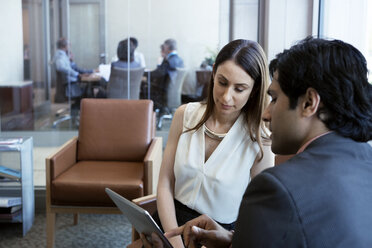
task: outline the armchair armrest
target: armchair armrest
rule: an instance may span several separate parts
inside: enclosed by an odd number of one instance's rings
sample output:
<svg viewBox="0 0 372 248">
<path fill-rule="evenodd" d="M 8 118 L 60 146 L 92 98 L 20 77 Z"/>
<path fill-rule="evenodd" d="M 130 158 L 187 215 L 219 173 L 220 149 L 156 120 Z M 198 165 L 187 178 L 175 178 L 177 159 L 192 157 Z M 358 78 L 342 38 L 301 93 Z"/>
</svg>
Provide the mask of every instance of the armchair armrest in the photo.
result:
<svg viewBox="0 0 372 248">
<path fill-rule="evenodd" d="M 155 137 L 152 141 L 148 150 L 145 156 L 144 161 L 145 166 L 144 169 L 145 174 L 144 183 L 145 181 L 144 190 L 144 194 L 146 195 L 151 194 L 153 193 L 153 189 L 156 189 L 157 185 L 158 177 L 161 164 L 162 160 L 162 137 Z M 155 180 L 152 179 L 154 178 Z"/>
<path fill-rule="evenodd" d="M 74 137 L 68 141 L 57 151 L 53 154 L 46 158 L 46 163 L 47 179 L 49 176 L 51 180 L 52 180 L 65 171 L 70 167 L 77 162 L 77 137 Z"/>
<path fill-rule="evenodd" d="M 56 178 L 56 177 L 76 163 L 77 157 L 77 144 L 78 138 L 74 137 L 68 141 L 57 151 L 53 154 L 46 158 L 46 192 L 47 212 L 51 204 L 51 186 L 52 180 Z"/>
<path fill-rule="evenodd" d="M 133 202 L 137 205 L 149 212 L 152 215 L 157 209 L 157 198 L 156 194 L 152 194 L 150 195 L 149 195 L 134 199 L 131 201 Z"/>
</svg>

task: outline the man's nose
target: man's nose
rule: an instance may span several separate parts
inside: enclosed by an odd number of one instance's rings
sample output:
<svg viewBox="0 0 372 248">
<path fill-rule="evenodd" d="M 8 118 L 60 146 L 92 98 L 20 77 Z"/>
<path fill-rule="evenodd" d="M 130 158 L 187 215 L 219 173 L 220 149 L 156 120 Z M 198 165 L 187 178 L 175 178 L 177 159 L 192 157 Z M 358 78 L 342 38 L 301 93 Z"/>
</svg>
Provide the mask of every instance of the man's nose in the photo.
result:
<svg viewBox="0 0 372 248">
<path fill-rule="evenodd" d="M 270 122 L 271 118 L 270 111 L 269 112 L 269 107 L 270 106 L 266 107 L 262 115 L 262 120 L 265 122 Z"/>
</svg>

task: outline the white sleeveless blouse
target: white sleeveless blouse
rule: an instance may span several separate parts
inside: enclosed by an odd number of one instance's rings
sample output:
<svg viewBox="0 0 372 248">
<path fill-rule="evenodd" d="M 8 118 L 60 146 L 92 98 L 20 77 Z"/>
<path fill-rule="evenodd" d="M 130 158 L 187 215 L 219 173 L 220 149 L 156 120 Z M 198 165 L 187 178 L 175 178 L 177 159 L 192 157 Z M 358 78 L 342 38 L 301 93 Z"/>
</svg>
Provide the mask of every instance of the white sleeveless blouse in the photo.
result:
<svg viewBox="0 0 372 248">
<path fill-rule="evenodd" d="M 250 138 L 244 122 L 243 116 L 241 115 L 205 163 L 205 144 L 204 125 L 199 130 L 182 133 L 179 139 L 175 157 L 174 171 L 175 177 L 175 198 L 182 203 L 190 208 L 195 210 L 202 214 L 206 214 L 215 220 L 221 223 L 231 223 L 236 221 L 242 197 L 247 187 L 250 180 L 250 170 L 259 151 L 259 147 L 257 142 L 253 142 Z M 183 131 L 193 127 L 199 122 L 205 111 L 206 106 L 199 103 L 189 103 L 186 107 L 184 114 L 183 125 Z"/>
</svg>

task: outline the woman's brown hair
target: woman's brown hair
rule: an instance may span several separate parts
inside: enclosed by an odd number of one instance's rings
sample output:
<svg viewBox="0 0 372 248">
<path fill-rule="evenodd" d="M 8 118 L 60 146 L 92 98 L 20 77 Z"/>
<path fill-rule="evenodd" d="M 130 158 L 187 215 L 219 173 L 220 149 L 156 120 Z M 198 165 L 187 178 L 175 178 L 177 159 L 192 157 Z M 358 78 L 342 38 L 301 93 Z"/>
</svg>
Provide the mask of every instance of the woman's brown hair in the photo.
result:
<svg viewBox="0 0 372 248">
<path fill-rule="evenodd" d="M 268 103 L 268 96 L 266 93 L 268 87 L 269 77 L 268 66 L 266 56 L 260 45 L 256 42 L 242 39 L 238 39 L 231 42 L 224 46 L 218 54 L 213 68 L 213 72 L 210 80 L 206 102 L 206 110 L 200 122 L 194 127 L 186 131 L 197 130 L 206 122 L 213 112 L 215 103 L 213 97 L 214 77 L 216 73 L 218 66 L 226 61 L 231 60 L 235 62 L 239 66 L 254 80 L 254 86 L 247 102 L 241 111 L 242 111 L 251 140 L 257 142 L 260 148 L 260 161 L 263 156 L 263 150 L 262 139 L 268 140 L 265 125 L 261 118 L 264 110 Z"/>
</svg>

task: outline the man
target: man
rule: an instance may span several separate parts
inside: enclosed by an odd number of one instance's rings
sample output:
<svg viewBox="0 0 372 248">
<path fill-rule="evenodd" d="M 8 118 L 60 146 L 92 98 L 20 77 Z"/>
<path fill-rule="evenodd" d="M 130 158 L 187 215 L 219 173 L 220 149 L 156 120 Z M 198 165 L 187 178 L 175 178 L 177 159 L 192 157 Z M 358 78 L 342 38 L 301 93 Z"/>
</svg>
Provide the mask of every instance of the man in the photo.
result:
<svg viewBox="0 0 372 248">
<path fill-rule="evenodd" d="M 90 74 L 94 72 L 98 72 L 98 69 L 93 70 L 91 69 L 85 69 L 78 67 L 75 61 L 74 60 L 74 56 L 72 52 L 70 51 L 68 51 L 69 55 L 70 63 L 72 69 L 76 71 L 80 74 Z"/>
<path fill-rule="evenodd" d="M 73 65 L 76 69 L 77 68 L 76 64 L 72 64 L 69 55 L 69 46 L 68 41 L 64 38 L 60 38 L 57 42 L 57 49 L 55 55 L 53 59 L 57 73 L 59 72 L 65 75 L 66 81 L 68 81 L 64 83 L 70 83 L 71 88 L 65 87 L 65 92 L 64 92 L 67 97 L 69 96 L 73 98 L 80 97 L 83 95 L 84 89 L 80 87 L 78 83 L 80 74 L 77 70 L 73 69 Z"/>
<path fill-rule="evenodd" d="M 177 48 L 177 44 L 176 40 L 172 39 L 168 39 L 164 41 L 163 46 L 163 50 L 165 57 L 161 64 L 157 67 L 157 69 L 150 73 L 152 78 L 156 78 L 168 76 L 172 78 L 176 76 L 176 68 L 180 68 L 184 67 L 183 59 L 178 56 Z"/>
<path fill-rule="evenodd" d="M 298 154 L 279 166 L 265 170 L 251 181 L 243 197 L 234 234 L 220 227 L 207 216 L 203 215 L 168 233 L 167 238 L 182 233 L 187 247 L 195 247 L 198 243 L 210 247 L 285 247 L 372 247 L 372 147 L 366 142 L 372 138 L 372 85 L 368 84 L 366 61 L 362 54 L 352 46 L 341 41 L 308 38 L 278 55 L 270 64 L 270 72 L 273 79 L 268 91 L 273 99 L 263 114 L 263 120 L 269 122 L 272 133 L 272 151 L 277 154 Z M 153 234 L 153 244 L 160 246 L 158 238 Z M 144 244 L 149 244 L 143 235 Z"/>
<path fill-rule="evenodd" d="M 172 39 L 168 39 L 163 42 L 162 50 L 165 56 L 161 64 L 157 66 L 155 70 L 151 72 L 151 98 L 154 102 L 154 105 L 156 108 L 164 105 L 166 91 L 167 89 L 167 83 L 170 79 L 174 79 L 177 75 L 176 68 L 180 68 L 184 67 L 183 59 L 178 56 L 177 48 L 177 44 L 176 40 Z M 147 79 L 141 84 L 141 98 L 147 98 Z"/>
</svg>

